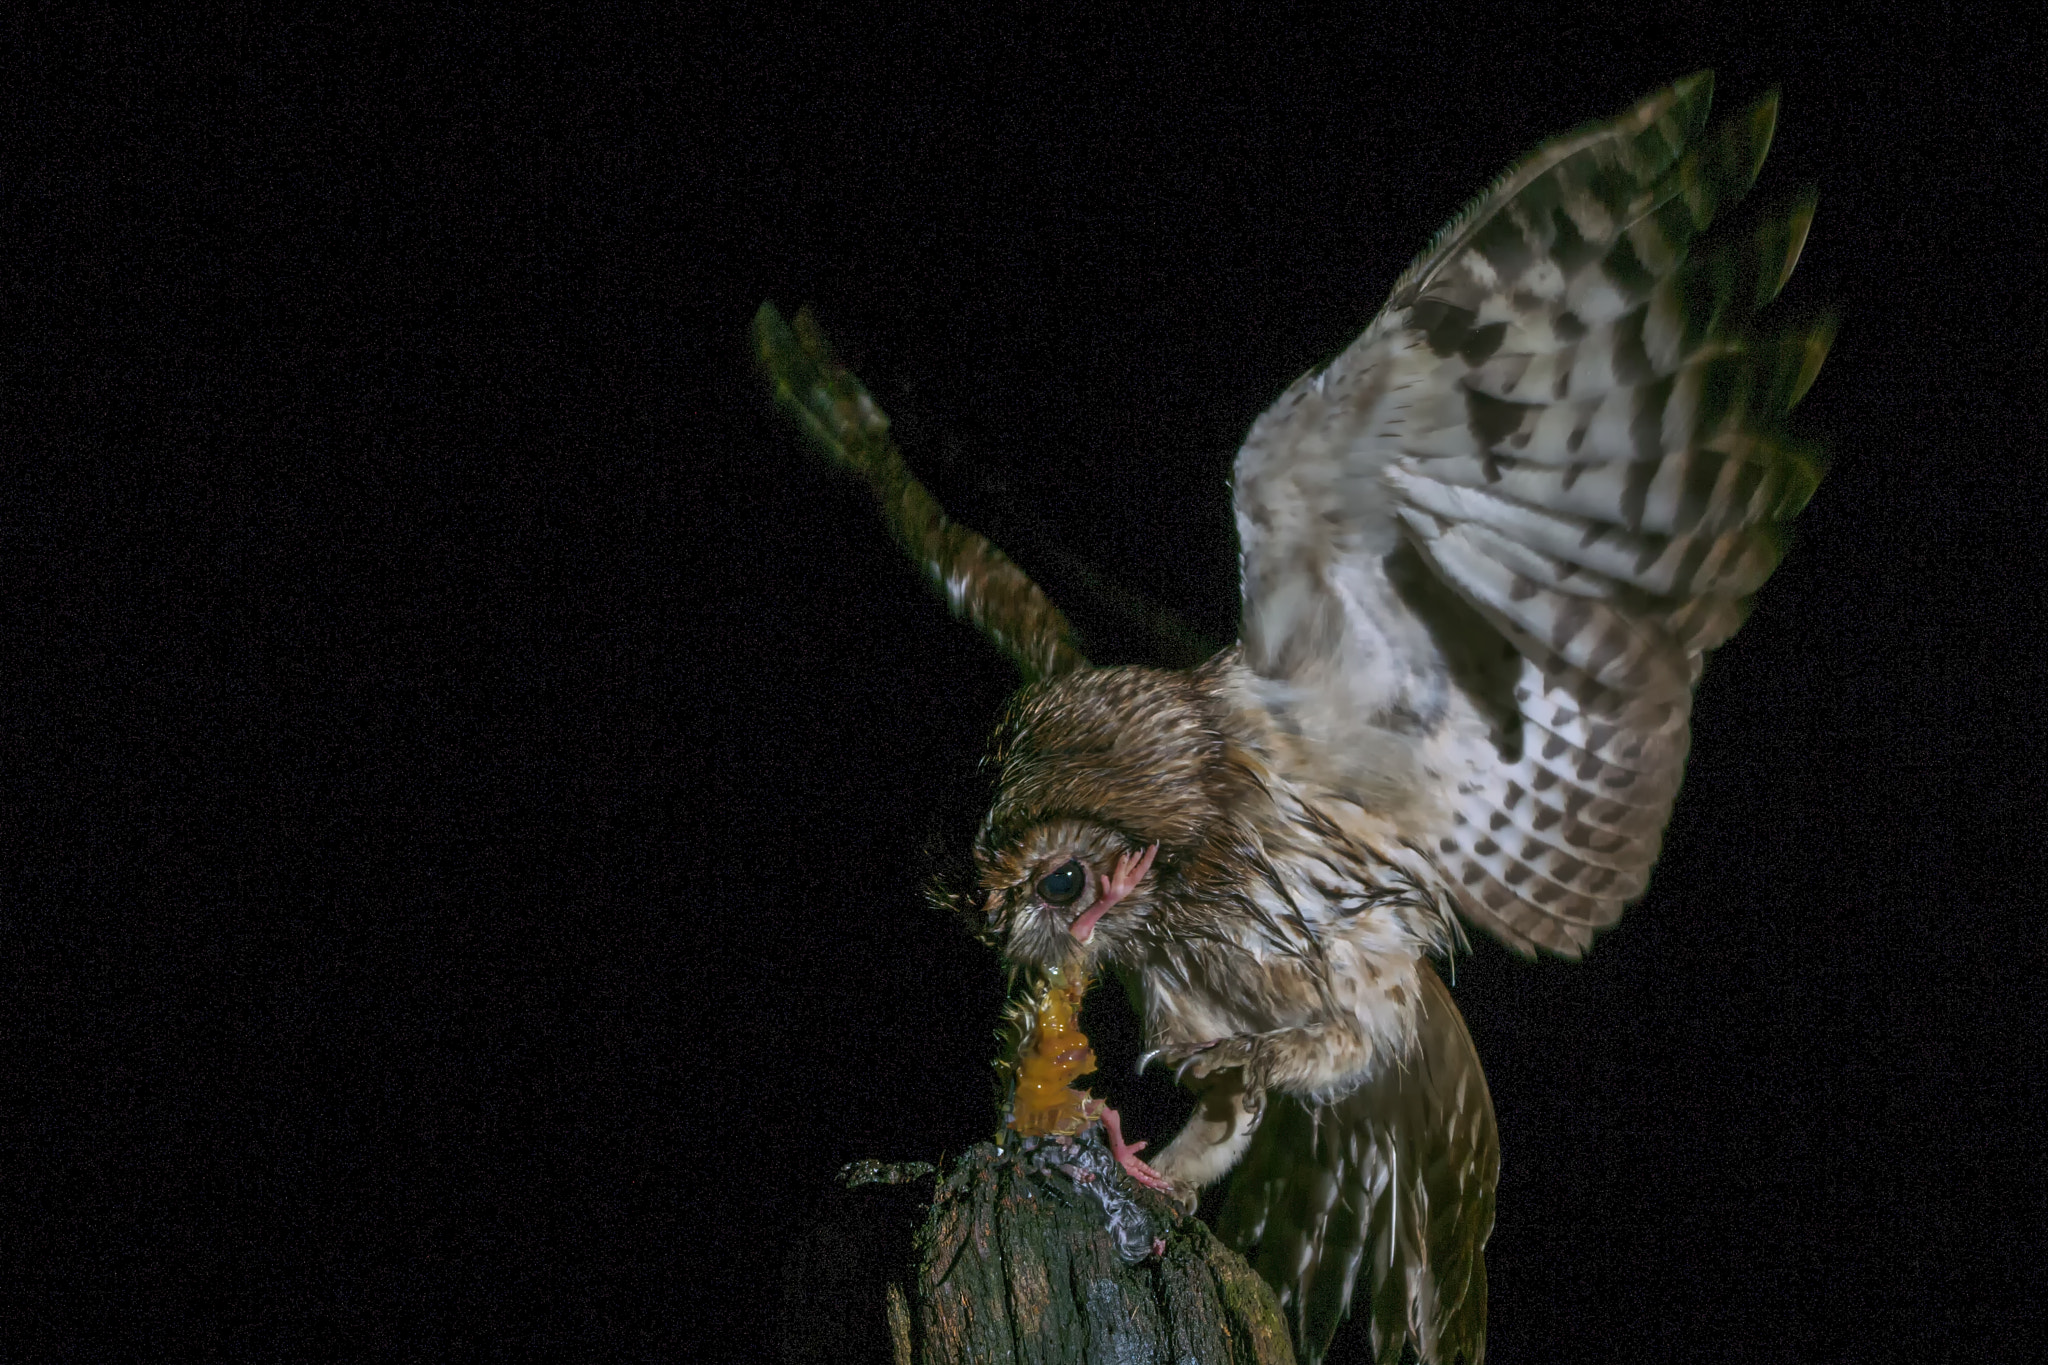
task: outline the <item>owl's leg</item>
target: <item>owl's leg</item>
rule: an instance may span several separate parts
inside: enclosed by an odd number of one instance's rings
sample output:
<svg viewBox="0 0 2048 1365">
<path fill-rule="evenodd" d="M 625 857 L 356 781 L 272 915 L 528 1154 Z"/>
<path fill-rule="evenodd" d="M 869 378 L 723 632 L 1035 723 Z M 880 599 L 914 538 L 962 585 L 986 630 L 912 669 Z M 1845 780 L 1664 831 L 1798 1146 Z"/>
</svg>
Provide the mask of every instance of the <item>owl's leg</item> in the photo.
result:
<svg viewBox="0 0 2048 1365">
<path fill-rule="evenodd" d="M 1241 1073 L 1225 1073 L 1197 1088 L 1198 1102 L 1194 1115 L 1154 1163 L 1158 1173 L 1173 1183 L 1175 1193 L 1191 1212 L 1202 1187 L 1224 1176 L 1242 1156 L 1258 1126 L 1264 1107 L 1264 1091 L 1245 1089 Z"/>
<path fill-rule="evenodd" d="M 1241 1087 L 1253 1092 L 1276 1088 L 1301 1095 L 1346 1088 L 1346 1082 L 1367 1073 L 1376 1058 L 1373 1043 L 1356 1024 L 1340 1019 L 1311 1025 L 1229 1037 L 1210 1043 L 1161 1050 L 1157 1055 L 1178 1068 L 1179 1076 L 1200 1079 L 1238 1074 Z"/>
</svg>

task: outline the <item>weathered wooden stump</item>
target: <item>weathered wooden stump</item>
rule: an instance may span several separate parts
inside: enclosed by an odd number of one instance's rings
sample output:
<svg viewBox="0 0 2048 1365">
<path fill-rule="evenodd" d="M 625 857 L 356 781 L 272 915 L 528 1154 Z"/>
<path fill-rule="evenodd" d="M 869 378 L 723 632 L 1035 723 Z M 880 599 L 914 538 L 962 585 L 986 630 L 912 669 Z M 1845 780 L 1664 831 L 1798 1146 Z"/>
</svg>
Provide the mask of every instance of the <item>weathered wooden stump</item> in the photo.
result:
<svg viewBox="0 0 2048 1365">
<path fill-rule="evenodd" d="M 1007 1148 L 978 1144 L 942 1173 L 925 1163 L 854 1163 L 790 1258 L 785 1285 L 783 1352 L 790 1365 L 854 1361 L 947 1365 L 1002 1361 L 1024 1365 L 1269 1364 L 1294 1361 L 1283 1317 L 1269 1287 L 1203 1224 L 1125 1178 L 1093 1130 L 1067 1142 L 1040 1140 Z"/>
</svg>

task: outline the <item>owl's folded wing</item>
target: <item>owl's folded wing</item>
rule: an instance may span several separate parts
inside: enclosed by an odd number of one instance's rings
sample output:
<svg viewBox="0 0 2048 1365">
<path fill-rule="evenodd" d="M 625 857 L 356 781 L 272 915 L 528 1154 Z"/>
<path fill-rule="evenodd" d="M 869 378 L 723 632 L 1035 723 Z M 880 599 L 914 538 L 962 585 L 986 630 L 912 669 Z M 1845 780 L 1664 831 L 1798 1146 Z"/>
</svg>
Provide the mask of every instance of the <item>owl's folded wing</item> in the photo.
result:
<svg viewBox="0 0 2048 1365">
<path fill-rule="evenodd" d="M 1492 1228 L 1500 1152 L 1491 1101 L 1471 1040 L 1444 984 L 1424 963 L 1421 1023 L 1417 1050 L 1406 1063 L 1331 1105 L 1311 1110 L 1289 1095 L 1270 1093 L 1268 1113 L 1232 1183 L 1218 1229 L 1279 1291 L 1303 1361 L 1319 1360 L 1358 1295 L 1368 1307 L 1375 1358 L 1392 1363 L 1411 1337 L 1423 1362 L 1482 1361 L 1487 1287 L 1482 1249 Z"/>
<path fill-rule="evenodd" d="M 1340 769 L 1349 750 L 1371 763 L 1365 729 L 1408 736 L 1431 794 L 1407 832 L 1436 861 L 1465 915 L 1519 949 L 1579 954 L 1644 886 L 1684 767 L 1691 695 L 1703 654 L 1729 636 L 1780 555 L 1780 526 L 1803 506 L 1820 477 L 1817 461 L 1782 435 L 1781 420 L 1815 377 L 1831 335 L 1826 322 L 1765 339 L 1752 324 L 1792 271 L 1812 216 L 1811 198 L 1722 241 L 1700 234 L 1751 185 L 1775 126 L 1775 96 L 1701 138 L 1712 78 L 1703 72 L 1653 95 L 1616 120 L 1548 143 L 1481 195 L 1401 278 L 1380 315 L 1325 371 L 1302 378 L 1253 426 L 1236 465 L 1236 503 L 1243 558 L 1243 656 L 1277 709 L 1295 708 Z"/>
</svg>

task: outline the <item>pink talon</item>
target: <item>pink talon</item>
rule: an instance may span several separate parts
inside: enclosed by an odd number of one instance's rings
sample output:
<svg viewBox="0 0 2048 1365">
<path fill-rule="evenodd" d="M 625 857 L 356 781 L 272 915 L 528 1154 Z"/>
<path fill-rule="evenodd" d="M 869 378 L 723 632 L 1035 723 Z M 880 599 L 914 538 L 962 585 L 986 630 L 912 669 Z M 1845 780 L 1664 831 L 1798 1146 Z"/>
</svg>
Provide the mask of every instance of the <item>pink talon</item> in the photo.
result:
<svg viewBox="0 0 2048 1365">
<path fill-rule="evenodd" d="M 1137 1153 L 1149 1144 L 1142 1140 L 1134 1144 L 1126 1143 L 1121 1132 L 1120 1117 L 1114 1109 L 1104 1104 L 1097 1114 L 1108 1134 L 1110 1149 L 1126 1173 L 1141 1184 L 1163 1193 L 1173 1194 L 1172 1183 L 1138 1157 Z"/>
<path fill-rule="evenodd" d="M 1070 925 L 1070 932 L 1076 940 L 1084 943 L 1089 940 L 1096 924 L 1107 911 L 1127 896 L 1142 880 L 1152 865 L 1159 848 L 1155 842 L 1139 854 L 1127 852 L 1119 855 L 1111 875 L 1106 879 L 1094 904 Z"/>
</svg>

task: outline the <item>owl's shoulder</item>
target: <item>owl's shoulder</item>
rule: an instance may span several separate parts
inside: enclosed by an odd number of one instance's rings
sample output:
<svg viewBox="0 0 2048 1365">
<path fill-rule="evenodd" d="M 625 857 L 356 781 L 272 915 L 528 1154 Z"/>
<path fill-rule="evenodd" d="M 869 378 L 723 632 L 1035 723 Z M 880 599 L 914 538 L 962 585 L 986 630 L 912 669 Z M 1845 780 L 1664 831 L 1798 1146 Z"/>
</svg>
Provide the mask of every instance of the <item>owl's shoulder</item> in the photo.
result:
<svg viewBox="0 0 2048 1365">
<path fill-rule="evenodd" d="M 1348 704 L 1341 688 L 1320 685 L 1316 679 L 1263 677 L 1234 656 L 1208 683 L 1247 762 L 1254 767 L 1271 798 L 1269 816 L 1282 830 L 1302 825 L 1317 831 L 1333 828 L 1377 857 L 1447 818 L 1450 797 L 1473 766 L 1470 739 L 1485 728 L 1470 706 L 1444 705 L 1425 722 L 1412 715 L 1374 716 Z"/>
</svg>

